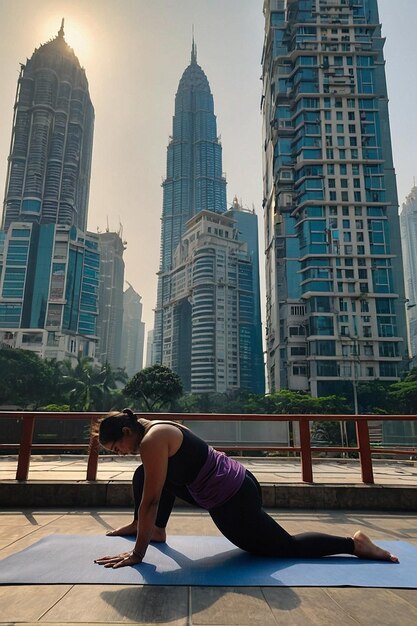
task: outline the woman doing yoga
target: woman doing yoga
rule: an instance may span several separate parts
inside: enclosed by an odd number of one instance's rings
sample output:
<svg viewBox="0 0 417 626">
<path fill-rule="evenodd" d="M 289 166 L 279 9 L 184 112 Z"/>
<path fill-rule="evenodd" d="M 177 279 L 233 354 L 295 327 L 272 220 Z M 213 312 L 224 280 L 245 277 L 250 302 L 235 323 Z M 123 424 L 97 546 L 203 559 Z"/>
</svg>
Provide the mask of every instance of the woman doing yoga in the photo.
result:
<svg viewBox="0 0 417 626">
<path fill-rule="evenodd" d="M 313 532 L 291 535 L 263 510 L 260 487 L 255 477 L 239 463 L 214 449 L 184 426 L 174 422 L 164 421 L 152 421 L 138 417 L 128 408 L 121 413 L 110 415 L 101 421 L 98 429 L 99 441 L 107 449 L 118 454 L 140 454 L 142 462 L 133 475 L 134 517 L 133 522 L 107 534 L 114 535 L 136 535 L 135 548 L 130 552 L 99 558 L 95 562 L 113 568 L 136 565 L 142 561 L 150 542 L 164 542 L 166 538 L 166 528 L 176 496 L 194 505 L 207 510 L 220 532 L 236 546 L 252 554 L 280 558 L 315 558 L 329 555 L 350 554 L 362 558 L 398 562 L 398 558 L 377 546 L 360 530 L 351 537 L 345 537 Z"/>
</svg>

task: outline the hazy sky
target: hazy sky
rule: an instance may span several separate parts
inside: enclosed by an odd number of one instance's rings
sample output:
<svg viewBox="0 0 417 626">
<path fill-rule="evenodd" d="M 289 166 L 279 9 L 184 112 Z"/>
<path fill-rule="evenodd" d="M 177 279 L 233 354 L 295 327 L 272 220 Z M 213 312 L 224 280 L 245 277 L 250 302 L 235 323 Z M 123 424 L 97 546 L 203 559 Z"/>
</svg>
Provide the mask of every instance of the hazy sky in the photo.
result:
<svg viewBox="0 0 417 626">
<path fill-rule="evenodd" d="M 218 129 L 223 144 L 223 168 L 227 178 L 227 197 L 230 202 L 236 194 L 249 209 L 254 205 L 259 216 L 261 248 L 260 261 L 263 266 L 262 178 L 261 121 L 259 109 L 261 93 L 261 57 L 263 41 L 263 0 L 0 0 L 0 191 L 3 196 L 11 133 L 12 113 L 20 62 L 31 56 L 35 48 L 57 34 L 61 21 L 65 16 L 65 38 L 73 48 L 86 72 L 96 116 L 88 226 L 91 231 L 104 230 L 108 222 L 110 230 L 118 230 L 120 222 L 123 226 L 123 237 L 127 241 L 125 277 L 143 297 L 146 331 L 152 328 L 160 245 L 160 222 L 162 202 L 161 182 L 165 175 L 167 142 L 172 130 L 174 99 L 179 80 L 190 59 L 193 24 L 198 53 L 198 61 L 207 75 L 214 98 Z M 391 118 L 391 128 L 400 205 L 409 192 L 417 171 L 417 83 L 416 79 L 417 47 L 415 28 L 417 21 L 417 0 L 379 0 L 380 16 L 386 41 L 385 51 Z"/>
</svg>

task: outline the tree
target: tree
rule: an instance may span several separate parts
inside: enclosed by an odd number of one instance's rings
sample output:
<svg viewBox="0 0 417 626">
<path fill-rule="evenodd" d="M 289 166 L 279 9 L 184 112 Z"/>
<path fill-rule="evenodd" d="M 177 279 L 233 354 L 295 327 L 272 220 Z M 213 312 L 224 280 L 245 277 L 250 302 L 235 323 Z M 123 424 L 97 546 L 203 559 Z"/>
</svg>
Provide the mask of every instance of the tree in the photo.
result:
<svg viewBox="0 0 417 626">
<path fill-rule="evenodd" d="M 69 360 L 65 360 L 63 366 L 63 385 L 66 390 L 71 411 L 90 411 L 102 404 L 103 390 L 102 384 L 100 380 L 100 370 L 94 368 L 90 357 L 78 357 L 77 364 L 74 368 Z"/>
<path fill-rule="evenodd" d="M 144 369 L 134 375 L 124 388 L 123 392 L 129 397 L 140 403 L 140 409 L 150 412 L 159 411 L 164 407 L 169 407 L 183 394 L 183 385 L 178 375 L 168 368 L 161 365 L 157 364 Z"/>
<path fill-rule="evenodd" d="M 5 348 L 0 350 L 0 404 L 13 404 L 25 408 L 29 407 L 34 408 L 50 402 L 53 389 L 53 379 L 52 375 L 54 366 L 43 360 L 36 354 L 30 351 L 18 349 Z"/>
<path fill-rule="evenodd" d="M 359 413 L 376 413 L 381 414 L 386 413 L 390 413 L 392 408 L 392 399 L 390 396 L 390 387 L 392 383 L 389 383 L 378 380 L 368 381 L 370 382 L 359 383 L 357 391 L 359 408 Z"/>
<path fill-rule="evenodd" d="M 391 385 L 389 391 L 389 395 L 393 402 L 393 406 L 395 406 L 395 413 L 400 414 L 413 414 L 417 413 L 417 368 L 414 368 L 408 372 L 403 381 L 398 382 Z"/>
<path fill-rule="evenodd" d="M 125 401 L 122 389 L 117 387 L 119 383 L 121 387 L 128 382 L 128 377 L 126 371 L 120 368 L 113 369 L 107 361 L 97 372 L 97 379 L 98 383 L 101 387 L 102 393 L 101 400 L 101 405 L 96 407 L 99 410 L 106 410 L 108 411 L 125 404 Z"/>
</svg>

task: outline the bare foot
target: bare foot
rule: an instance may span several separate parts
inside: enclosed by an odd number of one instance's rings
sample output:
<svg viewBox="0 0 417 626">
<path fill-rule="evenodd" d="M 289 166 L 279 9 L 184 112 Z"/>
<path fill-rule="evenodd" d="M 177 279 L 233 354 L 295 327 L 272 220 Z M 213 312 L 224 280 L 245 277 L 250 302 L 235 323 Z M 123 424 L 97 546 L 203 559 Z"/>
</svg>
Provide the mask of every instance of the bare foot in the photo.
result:
<svg viewBox="0 0 417 626">
<path fill-rule="evenodd" d="M 357 531 L 353 536 L 354 544 L 354 555 L 359 558 L 366 559 L 389 561 L 396 563 L 399 563 L 399 559 L 386 550 L 383 549 L 374 544 L 368 536 L 361 531 Z"/>
<path fill-rule="evenodd" d="M 160 541 L 161 543 L 166 542 L 166 532 L 165 528 L 162 528 L 155 526 L 151 539 L 151 542 L 159 543 Z"/>
<path fill-rule="evenodd" d="M 109 531 L 106 532 L 106 536 L 125 536 L 136 535 L 137 531 L 137 523 L 136 521 L 132 521 L 131 523 L 113 530 Z"/>
<path fill-rule="evenodd" d="M 106 531 L 106 536 L 129 536 L 133 535 L 136 536 L 137 532 L 137 521 L 130 522 L 131 523 L 111 531 Z M 152 542 L 161 542 L 161 543 L 166 541 L 166 532 L 164 528 L 155 527 L 151 539 Z"/>
</svg>

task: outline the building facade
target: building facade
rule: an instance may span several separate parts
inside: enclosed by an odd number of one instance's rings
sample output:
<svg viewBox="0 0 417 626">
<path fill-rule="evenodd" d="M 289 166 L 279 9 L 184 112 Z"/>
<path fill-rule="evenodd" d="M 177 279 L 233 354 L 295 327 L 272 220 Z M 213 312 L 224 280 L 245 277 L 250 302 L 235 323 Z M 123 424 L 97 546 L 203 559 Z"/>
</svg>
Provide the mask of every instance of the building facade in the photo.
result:
<svg viewBox="0 0 417 626">
<path fill-rule="evenodd" d="M 62 25 L 57 37 L 42 45 L 21 68 L 16 97 L 0 239 L 0 341 L 12 347 L 27 347 L 46 357 L 77 359 L 81 355 L 95 356 L 99 261 L 97 236 L 86 232 L 94 118 L 86 77 L 73 50 L 66 44 Z"/>
<path fill-rule="evenodd" d="M 176 249 L 170 274 L 171 298 L 165 309 L 164 322 L 164 342 L 165 356 L 163 364 L 178 373 L 186 391 L 197 394 L 232 391 L 242 389 L 255 393 L 264 393 L 264 384 L 260 335 L 260 321 L 257 317 L 256 298 L 253 291 L 254 275 L 258 268 L 254 263 L 246 241 L 239 239 L 238 222 L 232 214 L 237 212 L 236 205 L 232 211 L 219 214 L 208 211 L 200 211 L 188 223 L 180 244 Z M 256 215 L 248 213 L 253 222 L 256 230 Z"/>
<path fill-rule="evenodd" d="M 144 342 L 145 330 L 145 324 L 142 320 L 142 298 L 133 288 L 130 284 L 123 294 L 123 323 L 121 363 L 130 378 L 135 374 L 143 369 Z"/>
<path fill-rule="evenodd" d="M 173 119 L 172 133 L 167 150 L 167 171 L 163 186 L 163 201 L 161 235 L 161 249 L 157 299 L 155 314 L 153 358 L 153 363 L 163 363 L 167 356 L 164 335 L 164 309 L 170 298 L 170 284 L 169 273 L 172 267 L 173 255 L 185 231 L 185 225 L 194 215 L 203 210 L 223 213 L 226 209 L 226 180 L 222 173 L 222 147 L 217 135 L 217 126 L 213 98 L 206 75 L 197 62 L 196 46 L 193 41 L 190 63 L 182 75 L 175 99 L 175 111 Z"/>
<path fill-rule="evenodd" d="M 107 231 L 98 235 L 100 259 L 99 310 L 97 325 L 98 344 L 96 352 L 97 360 L 102 364 L 109 363 L 112 368 L 119 368 L 124 366 L 124 358 L 122 358 L 122 333 L 124 314 L 124 296 L 123 291 L 125 266 L 123 256 L 125 245 L 119 233 Z"/>
<path fill-rule="evenodd" d="M 404 260 L 405 293 L 406 297 L 406 305 L 408 321 L 410 349 L 410 356 L 412 359 L 413 366 L 417 366 L 417 187 L 414 186 L 402 206 L 402 210 L 400 215 L 401 235 Z"/>
<path fill-rule="evenodd" d="M 319 396 L 338 392 L 343 384 L 349 390 L 359 381 L 396 380 L 405 364 L 407 352 L 402 259 L 397 196 L 389 127 L 388 104 L 381 31 L 376 0 L 265 0 L 265 38 L 263 56 L 263 92 L 264 204 L 267 309 L 266 314 L 267 367 L 270 389 L 286 388 L 307 391 Z"/>
</svg>

